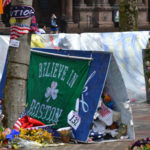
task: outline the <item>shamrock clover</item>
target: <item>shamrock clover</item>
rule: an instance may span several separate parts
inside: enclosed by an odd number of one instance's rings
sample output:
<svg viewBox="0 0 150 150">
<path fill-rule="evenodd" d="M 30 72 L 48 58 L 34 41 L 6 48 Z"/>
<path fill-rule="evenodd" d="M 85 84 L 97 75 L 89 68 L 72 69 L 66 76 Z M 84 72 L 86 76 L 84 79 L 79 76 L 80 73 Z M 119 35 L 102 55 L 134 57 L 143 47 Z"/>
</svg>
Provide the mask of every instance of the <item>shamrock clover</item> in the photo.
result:
<svg viewBox="0 0 150 150">
<path fill-rule="evenodd" d="M 59 90 L 57 88 L 56 90 L 57 84 L 58 83 L 53 81 L 51 84 L 51 87 L 48 87 L 45 94 L 45 97 L 49 99 L 46 100 L 46 102 L 50 102 L 48 101 L 52 98 L 54 101 L 57 97 L 57 95 Z"/>
</svg>

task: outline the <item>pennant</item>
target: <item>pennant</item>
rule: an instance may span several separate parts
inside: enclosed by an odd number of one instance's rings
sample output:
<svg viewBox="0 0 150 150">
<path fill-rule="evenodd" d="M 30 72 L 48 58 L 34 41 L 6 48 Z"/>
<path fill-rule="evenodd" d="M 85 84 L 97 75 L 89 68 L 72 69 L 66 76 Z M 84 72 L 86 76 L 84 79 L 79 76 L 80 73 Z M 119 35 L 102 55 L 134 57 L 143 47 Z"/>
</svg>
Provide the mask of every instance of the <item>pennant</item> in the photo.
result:
<svg viewBox="0 0 150 150">
<path fill-rule="evenodd" d="M 16 39 L 21 37 L 26 34 L 30 31 L 30 27 L 26 25 L 22 24 L 17 24 L 13 26 L 11 26 L 10 31 L 10 39 Z"/>
</svg>

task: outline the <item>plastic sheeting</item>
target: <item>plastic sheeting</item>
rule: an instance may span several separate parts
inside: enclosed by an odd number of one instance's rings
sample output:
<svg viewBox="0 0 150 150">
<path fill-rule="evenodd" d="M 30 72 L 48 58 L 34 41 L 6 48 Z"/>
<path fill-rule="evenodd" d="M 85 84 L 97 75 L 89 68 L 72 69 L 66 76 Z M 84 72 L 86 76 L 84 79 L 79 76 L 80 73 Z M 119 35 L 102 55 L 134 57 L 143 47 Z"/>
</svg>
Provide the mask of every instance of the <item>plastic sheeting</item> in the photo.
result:
<svg viewBox="0 0 150 150">
<path fill-rule="evenodd" d="M 139 31 L 135 32 L 123 32 L 101 33 L 93 33 L 71 34 L 66 34 L 44 35 L 33 35 L 31 45 L 32 49 L 33 47 L 59 49 L 82 50 L 103 51 L 112 51 L 118 64 L 124 80 L 128 93 L 130 99 L 135 99 L 137 103 L 138 102 L 142 102 L 146 100 L 146 96 L 145 83 L 143 68 L 142 51 L 142 49 L 145 49 L 148 41 L 149 35 L 149 31 Z"/>
<path fill-rule="evenodd" d="M 146 96 L 145 83 L 143 68 L 142 51 L 142 49 L 145 49 L 148 41 L 149 35 L 149 31 L 138 31 L 136 32 L 123 32 L 101 33 L 92 33 L 70 34 L 64 34 L 64 33 L 49 35 L 51 34 L 33 35 L 32 38 L 31 47 L 48 48 L 54 49 L 77 50 L 81 50 L 104 51 L 109 51 L 113 52 L 114 55 L 122 75 L 127 89 L 128 93 L 130 99 L 134 98 L 137 102 L 142 102 L 146 100 Z M 0 80 L 1 82 L 2 74 L 3 70 L 7 52 L 9 41 L 9 36 L 0 36 Z"/>
<path fill-rule="evenodd" d="M 146 48 L 147 43 L 149 36 L 149 32 L 145 31 L 147 32 L 126 32 L 110 33 L 90 34 L 92 33 L 86 34 L 81 34 L 82 46 L 85 50 L 90 49 L 98 50 L 101 48 L 105 51 L 112 51 L 118 64 L 124 80 L 129 96 L 130 100 L 134 98 L 138 102 L 146 100 L 145 82 L 143 69 L 142 50 Z M 96 41 L 98 41 L 94 45 L 90 43 L 90 47 L 84 44 L 88 42 L 88 41 L 92 41 L 89 43 Z M 97 46 L 98 44 L 97 43 L 101 43 L 99 47 Z M 95 45 L 98 47 L 96 49 Z"/>
<path fill-rule="evenodd" d="M 129 96 L 130 99 L 134 99 L 139 102 L 141 101 L 145 101 L 146 99 L 145 81 L 144 77 L 143 66 L 142 53 L 142 49 L 145 49 L 148 41 L 149 36 L 149 32 L 147 31 L 145 32 L 126 32 L 110 33 L 90 34 L 92 33 L 81 34 L 81 40 L 82 46 L 85 50 L 89 49 L 100 50 L 109 51 L 113 52 L 114 55 L 118 65 L 123 77 Z M 89 43 L 88 40 L 91 43 L 95 42 L 93 46 L 93 44 L 89 44 L 90 46 L 83 44 L 85 43 Z M 98 44 L 100 42 L 99 46 L 97 46 Z M 96 44 L 97 47 L 95 47 Z"/>
</svg>

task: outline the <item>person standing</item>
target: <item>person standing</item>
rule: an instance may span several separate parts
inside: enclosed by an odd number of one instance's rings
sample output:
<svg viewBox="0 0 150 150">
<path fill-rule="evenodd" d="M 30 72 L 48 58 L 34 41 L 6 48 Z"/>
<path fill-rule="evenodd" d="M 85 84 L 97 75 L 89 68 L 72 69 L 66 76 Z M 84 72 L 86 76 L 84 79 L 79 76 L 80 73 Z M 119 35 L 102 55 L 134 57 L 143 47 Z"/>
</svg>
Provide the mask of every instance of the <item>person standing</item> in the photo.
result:
<svg viewBox="0 0 150 150">
<path fill-rule="evenodd" d="M 51 34 L 55 34 L 58 33 L 58 26 L 56 22 L 57 18 L 55 14 L 54 13 L 51 15 L 50 26 L 50 32 Z"/>
<path fill-rule="evenodd" d="M 44 24 L 42 24 L 39 29 L 40 34 L 46 34 L 46 25 Z"/>
</svg>

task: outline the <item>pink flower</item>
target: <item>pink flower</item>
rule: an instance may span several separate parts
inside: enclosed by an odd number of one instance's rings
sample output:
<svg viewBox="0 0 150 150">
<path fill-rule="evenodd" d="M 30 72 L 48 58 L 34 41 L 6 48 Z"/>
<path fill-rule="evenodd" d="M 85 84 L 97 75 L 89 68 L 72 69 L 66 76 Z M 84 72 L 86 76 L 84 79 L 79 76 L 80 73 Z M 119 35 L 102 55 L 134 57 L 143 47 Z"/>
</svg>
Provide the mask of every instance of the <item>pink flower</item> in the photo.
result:
<svg viewBox="0 0 150 150">
<path fill-rule="evenodd" d="M 150 70 L 150 67 L 147 67 L 148 70 Z"/>
<path fill-rule="evenodd" d="M 141 146 L 139 147 L 143 149 L 144 148 L 143 145 L 139 145 Z"/>
</svg>

